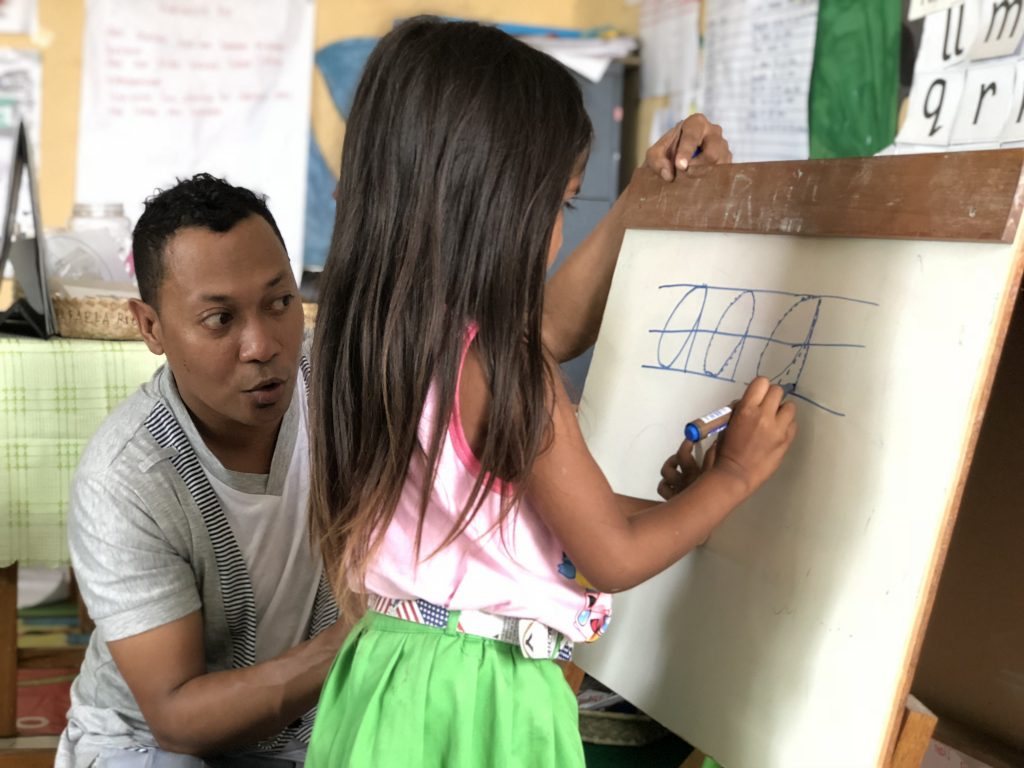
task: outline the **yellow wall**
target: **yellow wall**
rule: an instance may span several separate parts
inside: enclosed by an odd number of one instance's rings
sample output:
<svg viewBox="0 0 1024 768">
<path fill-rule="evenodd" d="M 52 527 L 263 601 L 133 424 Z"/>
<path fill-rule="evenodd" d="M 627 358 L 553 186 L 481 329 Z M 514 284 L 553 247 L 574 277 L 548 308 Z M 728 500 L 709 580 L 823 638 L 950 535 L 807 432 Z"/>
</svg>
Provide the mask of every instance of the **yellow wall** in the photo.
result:
<svg viewBox="0 0 1024 768">
<path fill-rule="evenodd" d="M 636 34 L 638 23 L 638 6 L 627 6 L 625 0 L 521 0 L 515 4 L 493 0 L 436 0 L 432 3 L 421 0 L 318 0 L 317 48 L 335 40 L 357 36 L 380 36 L 389 30 L 394 19 L 424 13 L 429 13 L 495 22 L 511 22 L 527 24 L 579 28 L 612 25 L 630 34 Z"/>
<path fill-rule="evenodd" d="M 22 37 L 5 38 L 0 35 L 0 45 L 22 48 L 32 48 L 41 52 L 43 61 L 40 164 L 38 169 L 41 204 L 44 226 L 63 226 L 70 214 L 73 201 L 82 52 L 82 34 L 84 22 L 84 0 L 38 0 L 39 28 L 34 38 Z"/>
<path fill-rule="evenodd" d="M 496 0 L 348 0 L 319 0 L 317 10 L 316 49 L 345 38 L 383 35 L 390 29 L 395 19 L 424 13 L 494 22 L 506 22 L 577 29 L 610 26 L 630 35 L 637 35 L 639 16 L 639 5 L 627 5 L 626 0 L 521 0 L 516 6 Z M 317 143 L 335 176 L 339 173 L 344 127 L 331 100 L 330 93 L 321 76 L 314 77 L 312 99 L 312 124 Z"/>
<path fill-rule="evenodd" d="M 74 193 L 85 0 L 38 0 L 39 30 L 34 37 L 0 37 L 0 45 L 40 50 L 43 59 L 41 133 L 39 183 L 44 226 L 62 226 L 70 215 Z M 428 12 L 484 20 L 579 28 L 612 25 L 630 34 L 637 33 L 638 9 L 622 0 L 522 0 L 515 5 L 495 0 L 438 0 L 432 3 L 413 0 L 318 0 L 315 45 L 319 48 L 336 40 L 357 36 L 378 36 L 386 32 L 395 18 Z M 338 123 L 323 83 L 314 82 L 313 113 L 322 147 L 339 157 L 342 128 Z"/>
</svg>

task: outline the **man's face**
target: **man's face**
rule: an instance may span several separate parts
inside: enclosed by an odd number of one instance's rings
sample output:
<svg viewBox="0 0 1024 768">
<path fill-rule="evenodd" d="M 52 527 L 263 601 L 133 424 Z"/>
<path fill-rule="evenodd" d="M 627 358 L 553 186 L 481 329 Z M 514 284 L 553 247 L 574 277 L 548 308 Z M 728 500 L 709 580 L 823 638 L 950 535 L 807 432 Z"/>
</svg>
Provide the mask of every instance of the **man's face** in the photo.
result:
<svg viewBox="0 0 1024 768">
<path fill-rule="evenodd" d="M 250 215 L 224 234 L 193 226 L 180 230 L 169 240 L 163 254 L 164 276 L 158 290 L 159 307 L 151 334 L 167 358 L 181 397 L 203 428 L 220 431 L 241 427 L 276 428 L 289 406 L 296 380 L 304 324 L 300 298 L 286 252 L 270 225 L 259 215 Z"/>
</svg>

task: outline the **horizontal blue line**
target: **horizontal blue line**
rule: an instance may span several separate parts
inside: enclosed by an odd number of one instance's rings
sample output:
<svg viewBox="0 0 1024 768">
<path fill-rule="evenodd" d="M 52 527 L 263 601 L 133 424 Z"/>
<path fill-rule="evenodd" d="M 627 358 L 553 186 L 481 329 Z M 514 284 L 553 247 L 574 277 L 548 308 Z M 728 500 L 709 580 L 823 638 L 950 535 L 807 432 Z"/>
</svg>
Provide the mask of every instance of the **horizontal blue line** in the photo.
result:
<svg viewBox="0 0 1024 768">
<path fill-rule="evenodd" d="M 834 410 L 823 405 L 804 396 L 799 393 L 794 391 L 788 396 L 796 398 L 836 416 L 845 417 L 845 413 Z"/>
<path fill-rule="evenodd" d="M 875 306 L 880 306 L 875 302 L 836 295 L 822 295 L 801 293 L 764 289 L 749 289 L 732 287 L 712 286 L 704 284 L 683 284 L 667 284 L 659 285 L 658 289 L 671 288 L 705 288 L 711 291 L 725 291 L 743 293 L 780 295 L 809 299 L 833 299 Z"/>
<path fill-rule="evenodd" d="M 648 333 L 665 335 L 684 334 L 709 334 L 730 337 L 756 340 L 774 343 L 794 348 L 828 347 L 833 348 L 852 348 L 863 349 L 865 345 L 855 344 L 815 342 L 811 343 L 801 342 L 791 342 L 760 336 L 702 329 L 690 330 L 674 330 L 648 329 Z"/>
<path fill-rule="evenodd" d="M 670 372 L 704 377 L 727 382 L 735 383 L 735 379 L 728 378 L 710 373 L 705 373 L 672 368 L 657 365 L 641 364 L 642 368 L 650 369 L 665 372 Z"/>
<path fill-rule="evenodd" d="M 705 373 L 647 364 L 642 364 L 641 368 L 665 372 L 669 372 L 713 379 L 729 383 L 736 383 L 736 380 L 719 376 L 711 373 Z M 799 399 L 813 406 L 833 415 L 845 417 L 845 413 L 830 408 L 803 395 L 795 391 L 787 395 Z"/>
</svg>

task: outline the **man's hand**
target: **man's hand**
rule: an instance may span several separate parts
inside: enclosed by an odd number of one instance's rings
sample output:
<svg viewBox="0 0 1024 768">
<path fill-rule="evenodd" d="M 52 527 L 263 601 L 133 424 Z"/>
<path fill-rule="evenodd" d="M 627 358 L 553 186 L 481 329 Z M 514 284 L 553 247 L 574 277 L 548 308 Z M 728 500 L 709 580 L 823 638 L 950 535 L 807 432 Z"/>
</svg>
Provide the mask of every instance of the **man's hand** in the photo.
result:
<svg viewBox="0 0 1024 768">
<path fill-rule="evenodd" d="M 192 755 L 216 754 L 273 736 L 315 705 L 323 682 L 349 629 L 340 622 L 276 657 L 250 667 L 212 672 L 206 668 L 202 614 L 198 611 L 143 633 L 108 643 L 110 652 L 161 749 Z"/>
<path fill-rule="evenodd" d="M 703 471 L 710 469 L 714 465 L 717 454 L 717 441 L 713 443 L 711 448 L 706 452 L 702 464 L 698 465 L 693 453 L 695 444 L 688 440 L 684 439 L 677 452 L 668 457 L 662 467 L 661 472 L 662 479 L 657 487 L 658 494 L 666 501 L 681 492 L 691 485 Z"/>
<path fill-rule="evenodd" d="M 731 162 L 732 156 L 728 143 L 722 135 L 721 126 L 710 122 L 703 114 L 694 114 L 677 124 L 654 144 L 647 152 L 645 158 L 645 165 L 660 174 L 665 181 L 673 181 L 678 173 L 692 166 L 725 164 Z"/>
<path fill-rule="evenodd" d="M 628 189 L 615 203 L 610 211 L 567 259 L 548 283 L 545 292 L 543 329 L 544 343 L 558 362 L 564 362 L 581 354 L 595 342 L 625 231 L 623 219 L 629 204 L 630 195 Z M 731 162 L 732 154 L 719 126 L 712 123 L 703 115 L 695 114 L 678 124 L 647 151 L 644 165 L 658 173 L 667 181 L 675 179 L 678 171 L 692 166 L 711 165 Z"/>
</svg>

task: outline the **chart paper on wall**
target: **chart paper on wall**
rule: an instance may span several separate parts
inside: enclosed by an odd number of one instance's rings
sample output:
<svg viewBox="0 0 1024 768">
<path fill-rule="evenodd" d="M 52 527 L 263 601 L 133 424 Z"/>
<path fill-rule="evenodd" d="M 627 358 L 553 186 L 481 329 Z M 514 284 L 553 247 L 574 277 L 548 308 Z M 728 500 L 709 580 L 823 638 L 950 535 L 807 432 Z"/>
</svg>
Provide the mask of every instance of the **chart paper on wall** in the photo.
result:
<svg viewBox="0 0 1024 768">
<path fill-rule="evenodd" d="M 717 0 L 706 5 L 706 17 L 703 93 L 698 106 L 711 120 L 721 125 L 737 162 L 808 158 L 809 149 L 808 102 L 817 27 L 818 5 L 817 0 Z"/>
<path fill-rule="evenodd" d="M 35 31 L 37 24 L 37 11 L 36 0 L 3 0 L 0 4 L 0 34 L 15 35 L 26 35 L 31 34 Z"/>
<path fill-rule="evenodd" d="M 148 0 L 88 0 L 85 33 L 76 198 L 78 202 L 122 203 L 130 218 L 137 219 L 146 197 L 180 179 L 204 170 L 267 195 L 297 275 L 301 273 L 313 55 L 314 3 L 310 0 L 251 0 L 245 3 L 181 0 L 171 3 Z"/>
</svg>

